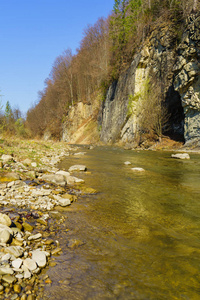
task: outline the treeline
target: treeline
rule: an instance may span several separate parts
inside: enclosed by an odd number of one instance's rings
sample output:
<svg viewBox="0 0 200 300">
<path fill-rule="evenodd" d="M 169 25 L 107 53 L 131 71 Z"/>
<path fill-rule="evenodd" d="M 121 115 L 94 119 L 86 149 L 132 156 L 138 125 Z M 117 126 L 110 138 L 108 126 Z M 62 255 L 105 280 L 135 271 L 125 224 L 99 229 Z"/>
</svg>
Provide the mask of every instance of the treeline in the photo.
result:
<svg viewBox="0 0 200 300">
<path fill-rule="evenodd" d="M 24 138 L 28 136 L 28 132 L 26 128 L 25 127 L 25 120 L 23 117 L 22 113 L 19 108 L 12 108 L 8 100 L 6 103 L 5 110 L 3 110 L 3 105 L 0 104 L 0 134 L 2 134 L 6 136 L 14 136 L 22 137 Z"/>
<path fill-rule="evenodd" d="M 150 32 L 155 23 L 161 21 L 165 20 L 174 24 L 177 31 L 177 36 L 179 35 L 185 19 L 187 15 L 198 10 L 199 4 L 199 0 L 115 0 L 112 14 L 107 19 L 101 18 L 93 25 L 86 28 L 84 32 L 84 36 L 74 56 L 69 48 L 56 58 L 49 76 L 45 81 L 45 87 L 43 91 L 39 92 L 39 102 L 28 110 L 26 123 L 33 136 L 42 136 L 46 130 L 55 138 L 60 138 L 62 123 L 66 120 L 69 107 L 80 101 L 91 104 L 95 96 L 100 93 L 104 98 L 108 87 L 112 81 L 117 79 L 120 73 L 127 68 L 139 46 L 141 45 Z"/>
</svg>

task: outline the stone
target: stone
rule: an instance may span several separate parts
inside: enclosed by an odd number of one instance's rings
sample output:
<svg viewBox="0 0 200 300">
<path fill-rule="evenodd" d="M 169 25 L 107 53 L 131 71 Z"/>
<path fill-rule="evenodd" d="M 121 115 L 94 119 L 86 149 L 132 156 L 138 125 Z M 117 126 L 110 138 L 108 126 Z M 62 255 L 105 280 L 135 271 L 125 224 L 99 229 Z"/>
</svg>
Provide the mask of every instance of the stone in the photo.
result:
<svg viewBox="0 0 200 300">
<path fill-rule="evenodd" d="M 7 261 L 10 260 L 12 256 L 8 253 L 4 255 L 3 256 L 1 260 L 3 261 Z"/>
<path fill-rule="evenodd" d="M 23 262 L 22 259 L 18 258 L 12 261 L 12 267 L 15 268 L 19 269 L 21 266 Z"/>
<path fill-rule="evenodd" d="M 9 253 L 15 257 L 17 258 L 22 256 L 23 252 L 23 248 L 19 246 L 8 246 L 10 247 L 6 247 L 4 250 L 4 252 Z"/>
<path fill-rule="evenodd" d="M 5 267 L 1 266 L 0 269 L 0 275 L 4 275 L 7 274 L 11 275 L 15 272 L 9 267 Z"/>
<path fill-rule="evenodd" d="M 36 166 L 37 168 L 37 163 L 35 162 L 33 162 L 32 161 L 31 166 L 35 168 Z"/>
<path fill-rule="evenodd" d="M 140 172 L 144 172 L 145 170 L 143 168 L 135 167 L 130 169 L 133 171 Z"/>
<path fill-rule="evenodd" d="M 132 163 L 128 161 L 127 161 L 123 163 L 126 165 L 130 165 Z"/>
<path fill-rule="evenodd" d="M 36 250 L 35 249 L 32 253 L 32 259 L 36 262 L 38 266 L 42 268 L 46 266 L 47 261 L 46 259 L 46 255 L 44 251 Z"/>
<path fill-rule="evenodd" d="M 31 294 L 32 295 L 28 295 L 27 300 L 35 300 L 35 296 Z"/>
<path fill-rule="evenodd" d="M 69 175 L 70 177 L 70 173 L 62 170 L 58 170 L 60 171 L 56 172 L 56 174 L 61 175 L 63 175 L 65 177 L 65 181 Z"/>
<path fill-rule="evenodd" d="M 71 205 L 71 203 L 70 199 L 68 199 L 60 198 L 58 201 L 59 205 L 63 207 L 65 207 Z"/>
<path fill-rule="evenodd" d="M 5 177 L 10 180 L 20 180 L 20 175 L 17 173 L 13 172 L 9 172 L 5 174 Z"/>
<path fill-rule="evenodd" d="M 45 174 L 42 176 L 42 180 L 52 183 L 59 185 L 64 187 L 66 185 L 66 181 L 65 176 L 64 176 L 60 174 Z"/>
<path fill-rule="evenodd" d="M 0 224 L 2 224 L 8 226 L 8 227 L 11 226 L 12 221 L 10 220 L 12 219 L 8 218 L 10 217 L 5 214 L 0 213 Z"/>
<path fill-rule="evenodd" d="M 26 166 L 30 166 L 32 162 L 29 158 L 26 159 L 21 162 Z"/>
<path fill-rule="evenodd" d="M 3 154 L 1 157 L 1 158 L 3 162 L 3 163 L 7 163 L 11 161 L 13 161 L 13 157 L 10 155 Z"/>
<path fill-rule="evenodd" d="M 11 237 L 12 237 L 10 233 L 7 229 L 4 229 L 0 231 L 0 241 L 1 243 L 5 243 L 5 244 L 9 243 L 10 240 L 11 242 Z"/>
<path fill-rule="evenodd" d="M 29 223 L 26 222 L 23 222 L 22 225 L 25 231 L 33 231 L 34 227 L 33 229 L 33 225 L 32 227 Z"/>
<path fill-rule="evenodd" d="M 52 255 L 56 255 L 60 253 L 62 250 L 59 246 L 58 248 L 53 249 L 51 252 Z"/>
<path fill-rule="evenodd" d="M 33 271 L 37 269 L 37 267 L 36 262 L 32 259 L 30 258 L 26 258 L 23 263 L 23 264 L 28 270 Z"/>
<path fill-rule="evenodd" d="M 69 172 L 78 171 L 86 171 L 87 169 L 85 165 L 74 165 L 69 168 Z"/>
<path fill-rule="evenodd" d="M 14 292 L 18 294 L 22 293 L 21 292 L 21 286 L 19 284 L 15 284 L 13 287 Z"/>
<path fill-rule="evenodd" d="M 23 265 L 22 268 L 24 272 L 24 278 L 27 279 L 31 278 L 31 273 L 28 269 L 28 268 Z"/>
<path fill-rule="evenodd" d="M 190 159 L 190 157 L 188 153 L 180 153 L 176 154 L 172 154 L 171 156 L 172 158 L 181 159 Z"/>
<path fill-rule="evenodd" d="M 28 240 L 32 241 L 30 240 L 36 240 L 42 237 L 42 234 L 41 233 L 37 233 L 37 234 L 29 236 L 28 239 Z"/>
<path fill-rule="evenodd" d="M 16 278 L 14 276 L 7 274 L 9 275 L 4 275 L 2 278 L 4 281 L 10 284 L 11 284 L 16 281 Z"/>
<path fill-rule="evenodd" d="M 68 244 L 68 248 L 73 249 L 74 249 L 78 247 L 83 245 L 85 243 L 83 241 L 76 239 L 71 239 Z"/>
</svg>

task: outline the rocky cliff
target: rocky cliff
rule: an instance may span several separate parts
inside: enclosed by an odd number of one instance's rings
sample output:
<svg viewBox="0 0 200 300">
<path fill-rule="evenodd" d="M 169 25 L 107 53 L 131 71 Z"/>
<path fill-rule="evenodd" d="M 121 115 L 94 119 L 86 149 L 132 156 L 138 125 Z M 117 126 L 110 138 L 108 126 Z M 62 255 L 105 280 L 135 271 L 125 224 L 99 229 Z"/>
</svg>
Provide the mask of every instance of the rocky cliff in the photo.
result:
<svg viewBox="0 0 200 300">
<path fill-rule="evenodd" d="M 63 139 L 69 142 L 76 143 L 87 143 L 96 142 L 100 132 L 100 140 L 105 143 L 112 143 L 119 142 L 132 144 L 136 141 L 139 128 L 139 118 L 141 121 L 141 109 L 137 109 L 142 106 L 145 112 L 145 103 L 142 102 L 141 95 L 144 88 L 145 84 L 149 78 L 153 78 L 155 82 L 159 82 L 167 109 L 169 117 L 168 122 L 168 132 L 172 137 L 176 137 L 184 139 L 187 145 L 200 145 L 200 60 L 200 14 L 196 15 L 192 15 L 187 19 L 184 32 L 180 34 L 176 28 L 170 23 L 161 23 L 151 30 L 151 34 L 136 54 L 129 68 L 109 87 L 105 101 L 94 101 L 94 104 L 88 105 L 79 103 L 70 110 L 63 131 Z M 137 98 L 139 101 L 132 101 Z"/>
<path fill-rule="evenodd" d="M 184 33 L 180 44 L 177 50 L 177 59 L 173 70 L 174 74 L 174 78 L 173 82 L 174 88 L 179 94 L 181 97 L 181 101 L 184 112 L 185 119 L 184 126 L 184 134 L 186 145 L 193 145 L 200 146 L 200 75 L 200 14 L 197 16 L 191 15 L 188 19 L 186 29 Z"/>
<path fill-rule="evenodd" d="M 120 76 L 119 80 L 111 85 L 108 91 L 106 99 L 103 105 L 99 122 L 102 128 L 100 138 L 104 143 L 115 142 L 120 140 L 125 143 L 133 143 L 137 134 L 138 123 L 137 106 L 141 104 L 139 100 L 133 108 L 130 116 L 128 110 L 130 105 L 131 97 L 135 96 L 141 92 L 148 77 L 155 78 L 162 83 L 165 102 L 169 112 L 170 134 L 173 136 L 184 136 L 186 143 L 192 142 L 198 143 L 200 140 L 200 116 L 199 111 L 200 105 L 199 82 L 200 84 L 199 71 L 200 71 L 199 58 L 200 53 L 199 46 L 200 15 L 194 17 L 194 15 L 187 19 L 186 29 L 183 34 L 179 45 L 177 48 L 176 28 L 169 24 L 162 24 L 153 30 L 149 38 L 145 43 L 141 50 L 135 57 L 131 65 L 127 71 Z"/>
<path fill-rule="evenodd" d="M 84 103 L 83 102 L 79 102 L 74 106 L 69 109 L 68 114 L 66 118 L 67 122 L 64 122 L 63 127 L 62 140 L 72 144 L 89 144 L 97 142 L 99 139 L 99 134 L 97 120 L 97 113 L 98 115 L 100 101 L 99 101 L 98 97 L 95 97 L 95 102 L 94 100 L 93 105 Z"/>
</svg>

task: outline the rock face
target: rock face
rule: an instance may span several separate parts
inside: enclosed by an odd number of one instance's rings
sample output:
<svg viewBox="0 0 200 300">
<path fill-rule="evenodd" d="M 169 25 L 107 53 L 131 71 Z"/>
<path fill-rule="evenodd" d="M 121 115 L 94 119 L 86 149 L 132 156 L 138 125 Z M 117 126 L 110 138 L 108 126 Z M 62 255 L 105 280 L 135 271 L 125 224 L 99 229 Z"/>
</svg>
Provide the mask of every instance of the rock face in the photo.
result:
<svg viewBox="0 0 200 300">
<path fill-rule="evenodd" d="M 186 144 L 195 144 L 196 146 L 200 146 L 200 75 L 200 14 L 197 16 L 191 15 L 187 21 L 187 26 L 185 31 L 181 42 L 178 48 L 178 57 L 174 69 L 175 76 L 174 81 L 174 86 L 175 90 L 179 92 L 182 101 L 182 105 L 184 109 L 185 120 L 184 127 L 184 132 Z"/>
<path fill-rule="evenodd" d="M 86 104 L 82 102 L 79 102 L 68 110 L 67 121 L 63 125 L 62 140 L 72 144 L 90 144 L 97 141 L 99 138 L 98 128 L 97 124 L 96 117 L 101 101 L 97 97 L 92 100 L 92 106 L 91 103 Z"/>
<path fill-rule="evenodd" d="M 200 68 L 199 62 L 200 52 L 199 48 L 200 42 L 200 14 L 188 18 L 185 30 L 182 37 L 181 42 L 177 48 L 176 32 L 171 24 L 163 24 L 153 30 L 149 38 L 139 53 L 135 57 L 129 69 L 123 74 L 109 88 L 105 102 L 103 104 L 101 113 L 99 117 L 99 124 L 102 128 L 100 136 L 101 140 L 106 143 L 120 141 L 127 143 L 133 143 L 137 132 L 138 124 L 137 107 L 142 103 L 134 104 L 130 116 L 129 112 L 130 102 L 132 97 L 140 94 L 148 77 L 159 79 L 162 84 L 162 92 L 165 97 L 165 101 L 170 116 L 169 121 L 171 134 L 184 137 L 186 143 L 200 143 L 200 117 L 199 113 L 200 109 L 200 76 L 199 78 Z"/>
<path fill-rule="evenodd" d="M 80 102 L 69 109 L 67 117 L 63 127 L 62 139 L 70 143 L 85 144 L 99 141 L 97 140 L 99 135 L 102 142 L 107 143 L 121 142 L 125 144 L 134 144 L 137 139 L 137 134 L 139 127 L 139 118 L 142 111 L 137 108 L 142 107 L 145 111 L 145 105 L 141 99 L 141 93 L 144 89 L 145 83 L 148 80 L 153 78 L 155 82 L 159 82 L 161 93 L 164 99 L 168 112 L 169 118 L 167 131 L 171 136 L 180 138 L 178 140 L 185 140 L 186 145 L 193 145 L 200 146 L 200 123 L 199 119 L 200 103 L 200 79 L 199 75 L 200 71 L 199 59 L 200 55 L 200 13 L 189 16 L 185 25 L 185 29 L 183 33 L 170 22 L 161 22 L 151 29 L 151 33 L 136 54 L 129 68 L 117 80 L 112 83 L 107 92 L 106 98 L 102 104 L 98 96 L 94 96 L 91 102 L 86 104 Z M 133 99 L 138 97 L 139 101 L 133 103 Z"/>
</svg>

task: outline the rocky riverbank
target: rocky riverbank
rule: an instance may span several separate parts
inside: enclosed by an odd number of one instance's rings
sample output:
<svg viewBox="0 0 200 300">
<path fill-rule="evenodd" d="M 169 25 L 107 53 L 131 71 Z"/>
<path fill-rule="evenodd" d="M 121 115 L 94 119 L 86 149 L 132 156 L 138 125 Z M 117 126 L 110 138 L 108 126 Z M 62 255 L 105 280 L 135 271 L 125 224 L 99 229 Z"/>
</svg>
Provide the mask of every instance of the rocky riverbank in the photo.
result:
<svg viewBox="0 0 200 300">
<path fill-rule="evenodd" d="M 0 284 L 0 299 L 22 299 L 20 300 L 42 299 L 42 293 L 45 284 L 51 284 L 51 280 L 45 273 L 45 268 L 54 266 L 54 256 L 59 254 L 62 250 L 59 246 L 59 242 L 54 238 L 56 233 L 60 230 L 66 230 L 62 226 L 64 219 L 61 213 L 56 209 L 58 206 L 65 207 L 76 201 L 79 195 L 87 193 L 95 193 L 95 190 L 85 187 L 83 180 L 73 176 L 73 172 L 81 171 L 85 172 L 87 168 L 82 165 L 77 165 L 73 166 L 67 171 L 56 168 L 57 163 L 67 156 L 74 155 L 83 155 L 84 153 L 78 151 L 78 147 L 70 147 L 64 143 L 43 142 L 35 141 L 18 141 L 20 140 L 9 141 L 1 140 L 0 173 Z"/>
</svg>

